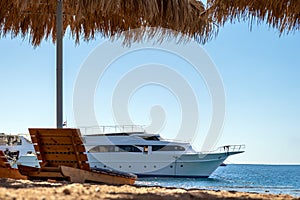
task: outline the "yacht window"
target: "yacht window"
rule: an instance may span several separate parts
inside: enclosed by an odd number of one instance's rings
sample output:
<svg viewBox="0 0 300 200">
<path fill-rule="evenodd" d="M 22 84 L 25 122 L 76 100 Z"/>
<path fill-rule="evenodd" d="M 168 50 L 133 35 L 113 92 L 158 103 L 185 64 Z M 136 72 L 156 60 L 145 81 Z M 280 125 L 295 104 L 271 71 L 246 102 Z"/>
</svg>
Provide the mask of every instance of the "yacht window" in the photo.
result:
<svg viewBox="0 0 300 200">
<path fill-rule="evenodd" d="M 120 153 L 121 152 L 141 152 L 141 150 L 134 146 L 128 145 L 118 145 Z"/>
<path fill-rule="evenodd" d="M 150 136 L 148 137 L 143 137 L 143 139 L 151 141 L 159 141 L 159 138 L 156 136 Z"/>
<path fill-rule="evenodd" d="M 134 146 L 128 145 L 120 145 L 116 146 L 112 145 L 101 145 L 94 147 L 88 151 L 91 153 L 100 152 L 141 152 L 141 150 Z"/>
<path fill-rule="evenodd" d="M 152 147 L 152 151 L 185 151 L 185 148 L 181 146 L 175 145 L 155 145 L 153 146 Z"/>
<path fill-rule="evenodd" d="M 116 146 L 106 145 L 102 145 L 100 146 L 96 146 L 89 150 L 89 152 L 93 153 L 94 152 L 114 152 L 115 150 L 114 146 L 115 147 Z"/>
<path fill-rule="evenodd" d="M 144 148 L 144 153 L 147 154 L 148 152 L 148 146 L 144 146 L 143 150 Z"/>
</svg>

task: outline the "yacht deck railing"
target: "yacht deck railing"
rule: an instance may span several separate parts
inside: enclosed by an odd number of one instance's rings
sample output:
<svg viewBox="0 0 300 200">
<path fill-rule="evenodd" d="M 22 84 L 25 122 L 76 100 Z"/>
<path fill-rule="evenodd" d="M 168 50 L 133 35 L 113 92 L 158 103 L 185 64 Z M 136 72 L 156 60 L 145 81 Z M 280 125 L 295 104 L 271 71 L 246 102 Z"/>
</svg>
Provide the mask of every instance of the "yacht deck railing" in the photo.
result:
<svg viewBox="0 0 300 200">
<path fill-rule="evenodd" d="M 124 133 L 145 132 L 144 125 L 106 125 L 104 126 L 97 126 L 83 127 L 79 127 L 80 130 L 83 135 L 99 134 L 118 133 Z"/>
<path fill-rule="evenodd" d="M 242 145 L 227 145 L 221 146 L 214 150 L 208 151 L 200 151 L 203 153 L 216 153 L 237 152 L 244 151 L 246 147 L 245 144 L 240 144 Z"/>
<path fill-rule="evenodd" d="M 243 145 L 225 145 L 220 147 L 215 151 L 224 152 L 235 152 L 244 151 L 246 147 L 245 144 L 241 144 Z"/>
</svg>

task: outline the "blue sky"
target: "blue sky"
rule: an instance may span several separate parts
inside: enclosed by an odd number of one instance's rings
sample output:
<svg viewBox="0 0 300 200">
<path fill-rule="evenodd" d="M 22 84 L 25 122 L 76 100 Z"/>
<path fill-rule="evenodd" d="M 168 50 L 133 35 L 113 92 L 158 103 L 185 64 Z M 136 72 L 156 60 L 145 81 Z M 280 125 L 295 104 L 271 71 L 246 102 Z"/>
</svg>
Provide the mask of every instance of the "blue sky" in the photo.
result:
<svg viewBox="0 0 300 200">
<path fill-rule="evenodd" d="M 299 32 L 293 33 L 279 37 L 278 32 L 263 25 L 254 26 L 250 32 L 247 23 L 237 23 L 235 24 L 226 24 L 224 28 L 221 28 L 217 37 L 203 46 L 215 64 L 223 80 L 226 97 L 226 117 L 221 138 L 217 145 L 234 144 L 246 144 L 247 148 L 245 153 L 228 159 L 231 163 L 300 163 L 300 79 L 300 60 L 299 56 L 300 36 Z M 0 52 L 1 64 L 0 83 L 1 99 L 0 132 L 11 133 L 27 133 L 27 127 L 55 127 L 55 45 L 50 41 L 44 41 L 39 47 L 34 48 L 29 44 L 28 39 L 14 38 L 7 37 L 0 39 Z M 67 34 L 64 39 L 64 93 L 65 97 L 64 104 L 64 117 L 68 122 L 68 126 L 73 126 L 72 100 L 75 81 L 83 62 L 97 45 L 104 41 L 100 39 L 75 45 L 73 39 Z M 143 114 L 147 111 L 147 106 L 157 102 L 157 98 L 145 102 L 145 93 L 140 92 L 133 98 L 135 102 L 142 102 L 138 99 L 144 99 L 141 104 L 130 104 L 131 113 L 133 118 L 137 118 L 136 123 L 148 123 L 149 118 L 143 118 Z M 173 115 L 178 114 L 176 102 L 172 101 L 170 95 L 150 86 L 147 91 L 154 96 L 157 92 L 163 95 L 162 99 L 167 103 L 167 110 Z M 109 114 L 110 110 L 97 103 L 96 108 L 99 113 Z M 99 90 L 95 98 L 100 98 L 110 87 Z M 186 70 L 181 72 L 193 80 L 192 71 Z M 113 122 L 110 120 L 102 120 L 103 124 Z M 201 119 L 208 123 L 204 113 Z M 205 109 L 206 100 L 200 105 Z M 198 88 L 197 83 L 192 82 L 193 87 Z"/>
</svg>

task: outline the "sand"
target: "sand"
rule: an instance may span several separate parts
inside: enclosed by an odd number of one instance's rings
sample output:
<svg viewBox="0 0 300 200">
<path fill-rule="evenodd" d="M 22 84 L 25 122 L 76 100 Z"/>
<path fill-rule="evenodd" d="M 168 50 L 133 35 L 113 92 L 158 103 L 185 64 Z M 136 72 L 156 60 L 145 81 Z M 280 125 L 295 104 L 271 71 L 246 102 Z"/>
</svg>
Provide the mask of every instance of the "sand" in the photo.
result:
<svg viewBox="0 0 300 200">
<path fill-rule="evenodd" d="M 61 199 L 65 200 L 74 199 L 84 199 L 88 200 L 95 199 L 139 199 L 146 200 L 165 199 L 172 200 L 178 199 L 182 200 L 201 199 L 300 199 L 287 195 L 262 194 L 228 191 L 213 191 L 193 189 L 189 190 L 172 188 L 156 187 L 146 187 L 125 185 L 119 186 L 103 185 L 88 183 L 84 184 L 50 181 L 34 181 L 22 180 L 0 179 L 0 200 L 4 200 L 8 199 L 13 200 L 25 199 L 34 200 L 56 200 Z"/>
</svg>

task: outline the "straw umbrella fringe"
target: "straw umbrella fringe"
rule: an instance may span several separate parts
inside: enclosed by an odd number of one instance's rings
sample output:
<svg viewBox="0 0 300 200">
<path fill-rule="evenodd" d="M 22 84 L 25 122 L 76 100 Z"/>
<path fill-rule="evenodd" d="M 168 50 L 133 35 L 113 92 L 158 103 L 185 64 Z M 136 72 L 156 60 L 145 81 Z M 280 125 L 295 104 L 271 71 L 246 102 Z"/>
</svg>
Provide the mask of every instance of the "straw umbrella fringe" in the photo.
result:
<svg viewBox="0 0 300 200">
<path fill-rule="evenodd" d="M 124 31 L 132 30 L 138 28 L 138 30 L 130 31 L 125 35 L 125 44 L 142 41 L 146 37 L 150 38 L 157 36 L 161 39 L 172 36 L 178 37 L 187 36 L 203 43 L 212 37 L 217 32 L 217 28 L 209 17 L 205 11 L 205 7 L 200 1 L 194 0 L 63 0 L 63 31 L 69 28 L 72 35 L 75 39 L 77 43 L 82 39 L 87 40 L 93 39 L 98 32 L 102 37 L 122 36 Z M 56 38 L 56 12 L 57 0 L 0 0 L 0 36 L 5 36 L 10 33 L 14 36 L 20 35 L 24 38 L 29 34 L 31 43 L 35 46 L 39 45 L 43 39 L 47 39 L 52 36 L 54 42 Z M 156 29 L 150 29 L 146 27 L 156 27 Z M 162 30 L 163 27 L 170 30 Z"/>
<path fill-rule="evenodd" d="M 258 22 L 265 22 L 274 28 L 278 29 L 280 33 L 287 33 L 300 29 L 300 5 L 299 0 L 207 0 L 207 10 L 200 0 L 64 0 L 63 15 L 63 32 L 68 28 L 77 43 L 82 39 L 86 41 L 94 38 L 98 34 L 103 37 L 111 38 L 111 36 L 125 36 L 124 44 L 129 44 L 156 36 L 156 40 L 161 41 L 170 37 L 174 37 L 185 40 L 187 36 L 194 39 L 199 42 L 204 43 L 217 34 L 218 30 L 218 25 L 223 26 L 227 20 L 231 22 L 238 20 L 250 20 L 250 24 L 253 24 L 254 20 Z M 24 39 L 29 35 L 31 43 L 35 46 L 39 45 L 43 39 L 47 39 L 51 36 L 54 42 L 56 38 L 56 12 L 57 0 L 0 0 L 0 37 L 10 34 L 13 36 L 21 35 Z M 155 27 L 155 29 L 149 29 L 149 27 Z"/>
<path fill-rule="evenodd" d="M 270 26 L 279 30 L 280 34 L 295 31 L 300 29 L 300 0 L 208 0 L 209 11 L 213 18 L 219 25 L 223 25 L 227 21 L 233 22 L 235 20 L 250 20 L 250 24 L 252 25 L 254 21 L 261 22 L 266 22 Z"/>
</svg>

